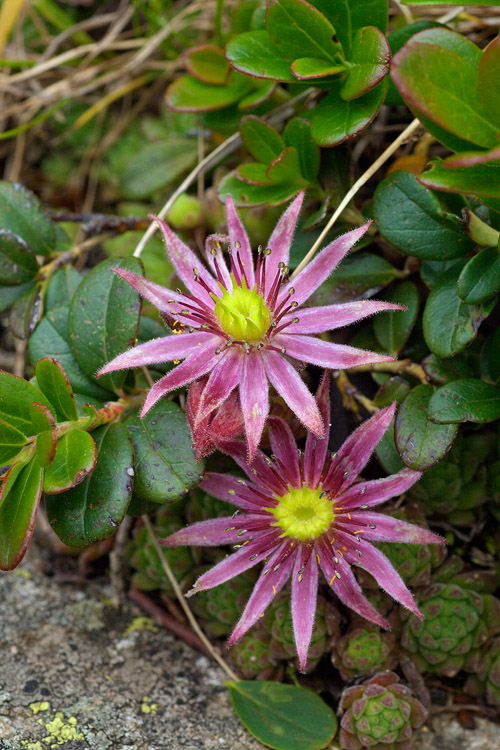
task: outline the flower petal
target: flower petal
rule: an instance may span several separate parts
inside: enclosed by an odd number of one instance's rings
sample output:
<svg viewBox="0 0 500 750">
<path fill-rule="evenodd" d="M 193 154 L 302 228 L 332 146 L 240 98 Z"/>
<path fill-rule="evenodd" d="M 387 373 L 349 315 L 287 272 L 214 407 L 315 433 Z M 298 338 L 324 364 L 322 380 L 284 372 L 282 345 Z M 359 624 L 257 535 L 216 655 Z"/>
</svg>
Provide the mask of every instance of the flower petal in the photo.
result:
<svg viewBox="0 0 500 750">
<path fill-rule="evenodd" d="M 418 608 L 412 595 L 401 577 L 388 558 L 376 547 L 360 538 L 356 539 L 351 535 L 336 529 L 335 534 L 336 542 L 348 549 L 343 552 L 347 561 L 361 567 L 373 576 L 381 588 L 385 591 L 394 599 L 420 618 L 424 617 Z"/>
<path fill-rule="evenodd" d="M 389 624 L 377 611 L 363 594 L 361 588 L 348 564 L 340 557 L 335 559 L 330 545 L 322 541 L 317 547 L 320 566 L 330 587 L 342 602 L 361 616 L 383 628 L 390 628 Z"/>
<path fill-rule="evenodd" d="M 242 536 L 237 534 L 244 526 L 241 519 L 234 519 L 230 517 L 218 518 L 199 522 L 175 532 L 164 539 L 159 540 L 160 544 L 167 546 L 181 546 L 185 545 L 206 546 L 214 546 L 237 543 Z"/>
<path fill-rule="evenodd" d="M 261 438 L 267 416 L 269 412 L 269 388 L 263 362 L 260 353 L 254 350 L 244 357 L 244 368 L 239 390 L 241 407 L 245 426 L 245 431 L 248 443 L 248 463 L 252 462 Z"/>
<path fill-rule="evenodd" d="M 189 383 L 205 374 L 212 369 L 219 360 L 220 355 L 217 355 L 211 346 L 199 350 L 192 354 L 165 376 L 155 383 L 149 392 L 141 412 L 141 418 L 145 415 L 160 398 L 170 391 L 181 387 Z"/>
<path fill-rule="evenodd" d="M 200 405 L 195 424 L 199 423 L 224 402 L 241 380 L 243 369 L 244 359 L 246 355 L 240 347 L 235 346 L 228 349 L 223 355 L 212 371 L 203 392 Z"/>
<path fill-rule="evenodd" d="M 318 569 L 316 557 L 312 550 L 308 550 L 305 545 L 301 545 L 295 560 L 295 564 L 292 577 L 291 607 L 294 636 L 298 654 L 300 667 L 302 672 L 306 671 L 307 656 L 311 639 L 317 602 L 318 576 Z"/>
<path fill-rule="evenodd" d="M 297 446 L 291 430 L 288 424 L 282 419 L 278 417 L 271 417 L 268 421 L 272 451 L 279 463 L 279 469 L 285 476 L 285 482 L 293 487 L 297 488 L 302 487 L 302 480 L 299 462 Z"/>
<path fill-rule="evenodd" d="M 191 293 L 195 296 L 200 298 L 206 303 L 213 307 L 213 300 L 210 295 L 202 285 L 194 280 L 195 269 L 197 274 L 205 283 L 214 294 L 220 298 L 221 292 L 215 280 L 204 266 L 202 262 L 193 252 L 170 228 L 166 223 L 157 217 L 153 217 L 158 224 L 162 232 L 165 242 L 168 256 L 174 267 L 177 275 Z"/>
<path fill-rule="evenodd" d="M 356 479 L 368 462 L 373 452 L 391 423 L 396 406 L 395 401 L 391 406 L 386 407 L 367 420 L 350 435 L 341 447 L 333 459 L 323 483 L 324 489 L 337 495 L 349 487 Z"/>
<path fill-rule="evenodd" d="M 257 564 L 273 552 L 280 541 L 280 537 L 279 532 L 274 529 L 272 531 L 261 534 L 244 546 L 221 561 L 201 576 L 196 582 L 193 588 L 187 595 L 189 596 L 199 591 L 208 589 L 221 584 L 234 577 Z"/>
<path fill-rule="evenodd" d="M 114 272 L 120 276 L 142 296 L 163 312 L 172 314 L 172 306 L 176 303 L 183 305 L 187 301 L 185 295 L 166 288 L 130 271 L 120 268 L 114 268 Z"/>
<path fill-rule="evenodd" d="M 325 369 L 325 371 L 316 395 L 316 400 L 323 422 L 325 429 L 325 437 L 320 439 L 308 431 L 304 455 L 304 472 L 305 482 L 308 487 L 317 487 L 319 483 L 325 462 L 328 447 L 330 428 L 330 399 L 329 395 L 330 383 L 328 373 Z"/>
<path fill-rule="evenodd" d="M 429 530 L 388 515 L 382 513 L 361 511 L 349 512 L 350 519 L 345 514 L 337 517 L 338 523 L 346 532 L 353 534 L 355 530 L 364 530 L 363 540 L 370 541 L 397 542 L 411 544 L 446 544 L 446 540 Z"/>
<path fill-rule="evenodd" d="M 305 192 L 301 191 L 291 204 L 281 216 L 266 245 L 271 249 L 271 254 L 266 262 L 267 266 L 265 289 L 264 297 L 266 297 L 270 290 L 280 263 L 282 262 L 287 267 L 289 263 L 289 253 L 298 218 L 304 198 Z"/>
<path fill-rule="evenodd" d="M 247 452 L 245 443 L 240 440 L 229 441 L 224 446 L 224 451 L 233 458 L 236 462 L 245 472 L 250 479 L 261 485 L 264 491 L 270 491 L 271 495 L 276 494 L 283 497 L 287 492 L 287 487 L 284 478 L 274 470 L 271 460 L 259 450 L 257 450 L 251 466 L 247 463 L 246 456 Z"/>
<path fill-rule="evenodd" d="M 246 231 L 236 211 L 232 197 L 228 194 L 226 200 L 226 216 L 228 229 L 232 252 L 235 254 L 234 261 L 236 264 L 236 253 L 238 253 L 243 266 L 249 289 L 253 289 L 255 282 L 254 266 L 251 247 Z M 236 247 L 239 242 L 240 248 Z"/>
<path fill-rule="evenodd" d="M 357 482 L 335 497 L 335 503 L 341 510 L 345 512 L 360 508 L 362 506 L 372 507 L 383 503 L 393 497 L 401 495 L 406 491 L 421 478 L 422 473 L 406 468 L 397 473 L 384 478 L 362 482 Z"/>
<path fill-rule="evenodd" d="M 339 237 L 327 246 L 300 272 L 297 278 L 287 284 L 280 293 L 279 302 L 289 297 L 289 289 L 294 288 L 293 300 L 300 304 L 307 300 L 313 293 L 333 271 L 342 259 L 356 242 L 365 234 L 371 223 L 369 222 L 364 225 L 353 230 Z"/>
<path fill-rule="evenodd" d="M 345 345 L 331 343 L 315 337 L 291 333 L 280 333 L 273 338 L 273 344 L 279 347 L 285 347 L 287 355 L 296 359 L 330 369 L 345 369 L 362 365 L 373 364 L 381 362 L 394 361 L 393 357 Z"/>
<path fill-rule="evenodd" d="M 268 505 L 272 505 L 272 495 L 267 503 L 260 497 L 252 492 L 253 484 L 247 481 L 236 478 L 230 475 L 206 472 L 199 486 L 209 494 L 218 499 L 232 504 L 241 509 L 250 510 L 257 510 Z"/>
<path fill-rule="evenodd" d="M 295 334 L 308 334 L 319 333 L 340 328 L 359 321 L 378 312 L 392 310 L 405 310 L 404 306 L 388 302 L 364 299 L 359 301 L 316 307 L 305 308 L 287 315 L 283 317 L 282 324 L 290 322 L 295 318 L 299 318 L 298 322 L 293 323 L 291 331 Z"/>
<path fill-rule="evenodd" d="M 293 550 L 289 540 L 283 542 L 270 558 L 255 585 L 251 595 L 242 615 L 228 641 L 229 647 L 233 644 L 256 622 L 278 592 L 282 589 L 290 576 L 296 555 L 296 549 Z M 283 555 L 286 555 L 283 561 L 277 566 Z"/>
<path fill-rule="evenodd" d="M 295 369 L 281 354 L 273 351 L 266 350 L 264 356 L 264 363 L 267 375 L 274 388 L 300 420 L 306 427 L 320 437 L 324 436 L 324 426 L 315 400 Z"/>
<path fill-rule="evenodd" d="M 205 247 L 205 251 L 208 263 L 213 273 L 214 277 L 218 278 L 216 266 L 216 261 L 224 284 L 229 291 L 232 291 L 233 287 L 233 283 L 222 251 L 221 243 L 228 243 L 230 238 L 226 235 L 217 234 L 215 235 L 209 235 L 206 240 Z"/>
</svg>

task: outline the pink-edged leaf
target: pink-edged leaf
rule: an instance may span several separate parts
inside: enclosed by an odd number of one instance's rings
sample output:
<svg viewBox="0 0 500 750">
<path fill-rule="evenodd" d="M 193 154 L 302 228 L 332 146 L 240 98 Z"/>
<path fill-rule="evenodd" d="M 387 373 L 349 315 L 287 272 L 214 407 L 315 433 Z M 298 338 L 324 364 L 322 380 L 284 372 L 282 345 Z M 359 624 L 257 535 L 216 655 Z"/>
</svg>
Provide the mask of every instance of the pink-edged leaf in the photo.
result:
<svg viewBox="0 0 500 750">
<path fill-rule="evenodd" d="M 33 531 L 42 490 L 43 468 L 34 460 L 33 460 L 20 471 L 11 488 L 7 498 L 0 507 L 0 570 L 10 570 L 16 567 L 21 561 L 28 547 Z"/>
<path fill-rule="evenodd" d="M 312 395 L 295 369 L 281 354 L 273 351 L 265 351 L 264 362 L 266 372 L 270 381 L 278 393 L 305 426 L 321 438 L 324 434 L 324 426 L 316 403 Z"/>
<path fill-rule="evenodd" d="M 235 209 L 234 202 L 230 194 L 226 198 L 226 216 L 231 247 L 237 263 L 237 255 L 239 255 L 247 282 L 247 288 L 253 289 L 255 282 L 254 266 L 251 247 L 249 239 L 245 229 Z"/>
<path fill-rule="evenodd" d="M 381 362 L 394 361 L 393 357 L 345 345 L 331 343 L 315 337 L 291 333 L 279 333 L 273 340 L 278 347 L 285 347 L 287 355 L 301 361 L 313 364 L 329 369 L 342 369 Z"/>
<path fill-rule="evenodd" d="M 248 462 L 252 462 L 261 438 L 265 422 L 269 412 L 269 388 L 261 353 L 253 351 L 244 359 L 244 368 L 239 390 L 241 406 L 248 445 Z"/>
<path fill-rule="evenodd" d="M 364 299 L 359 301 L 318 307 L 304 308 L 297 312 L 293 312 L 283 317 L 282 324 L 290 322 L 291 325 L 287 333 L 300 334 L 310 334 L 319 333 L 340 328 L 357 322 L 378 312 L 396 310 L 405 310 L 403 306 L 388 302 Z M 292 323 L 293 318 L 299 318 L 298 322 Z"/>
<path fill-rule="evenodd" d="M 371 507 L 381 504 L 393 497 L 403 494 L 421 478 L 422 474 L 409 468 L 405 468 L 397 474 L 376 480 L 372 480 L 365 482 L 357 482 L 341 493 L 335 499 L 335 504 L 345 512 L 359 508 L 363 505 Z"/>
<path fill-rule="evenodd" d="M 286 210 L 281 216 L 267 243 L 267 247 L 271 249 L 271 254 L 268 259 L 267 264 L 268 273 L 266 273 L 265 298 L 269 292 L 280 263 L 288 267 L 290 249 L 304 197 L 306 191 L 301 191 Z"/>
<path fill-rule="evenodd" d="M 302 480 L 299 462 L 296 442 L 292 432 L 289 426 L 283 419 L 276 417 L 271 417 L 268 422 L 269 426 L 272 451 L 279 463 L 279 469 L 285 476 L 287 482 L 293 487 L 298 488 L 302 486 Z"/>
<path fill-rule="evenodd" d="M 318 567 L 316 558 L 313 550 L 301 545 L 295 559 L 295 563 L 292 578 L 292 584 L 291 607 L 294 636 L 298 654 L 300 667 L 302 672 L 306 672 L 307 656 L 312 634 L 317 601 L 318 577 Z"/>
<path fill-rule="evenodd" d="M 330 430 L 330 399 L 329 394 L 330 384 L 328 371 L 325 371 L 316 395 L 316 400 L 320 414 L 322 418 L 325 429 L 325 434 L 323 438 L 318 438 L 309 431 L 307 435 L 304 456 L 304 472 L 305 482 L 308 487 L 317 487 L 319 483 L 327 455 Z"/>
</svg>

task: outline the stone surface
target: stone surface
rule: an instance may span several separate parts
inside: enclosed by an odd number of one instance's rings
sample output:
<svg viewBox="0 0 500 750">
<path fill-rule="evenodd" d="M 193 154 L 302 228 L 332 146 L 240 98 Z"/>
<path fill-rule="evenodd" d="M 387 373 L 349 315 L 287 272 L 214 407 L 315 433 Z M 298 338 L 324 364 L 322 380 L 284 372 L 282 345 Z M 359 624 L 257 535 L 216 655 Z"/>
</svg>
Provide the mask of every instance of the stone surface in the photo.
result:
<svg viewBox="0 0 500 750">
<path fill-rule="evenodd" d="M 249 736 L 234 714 L 224 684 L 225 674 L 206 658 L 154 624 L 130 603 L 120 614 L 112 607 L 109 587 L 92 582 L 62 583 L 40 573 L 36 565 L 41 553 L 33 546 L 18 571 L 0 575 L 0 750 L 231 750 L 262 750 L 262 745 Z M 434 722 L 435 733 L 427 729 L 420 735 L 415 750 L 500 750 L 500 727 L 479 719 L 477 731 L 463 730 L 451 717 L 440 715 Z"/>
</svg>

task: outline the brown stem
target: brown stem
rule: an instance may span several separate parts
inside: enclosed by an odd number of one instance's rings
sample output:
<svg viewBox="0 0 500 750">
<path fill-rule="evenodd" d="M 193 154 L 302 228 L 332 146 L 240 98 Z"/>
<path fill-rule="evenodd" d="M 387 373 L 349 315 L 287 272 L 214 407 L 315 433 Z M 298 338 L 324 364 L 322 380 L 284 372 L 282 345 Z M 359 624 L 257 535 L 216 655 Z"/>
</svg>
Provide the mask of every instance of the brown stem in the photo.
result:
<svg viewBox="0 0 500 750">
<path fill-rule="evenodd" d="M 50 215 L 53 220 L 57 222 L 71 222 L 82 223 L 82 232 L 88 237 L 104 232 L 111 234 L 120 234 L 130 231 L 145 231 L 150 223 L 149 219 L 142 217 L 126 217 L 94 213 L 62 212 L 52 212 Z"/>
<path fill-rule="evenodd" d="M 371 414 L 375 414 L 379 411 L 378 407 L 367 397 L 363 394 L 352 384 L 344 370 L 334 371 L 333 376 L 335 382 L 342 396 L 344 409 L 345 407 L 354 413 L 359 413 L 358 404 Z"/>
<path fill-rule="evenodd" d="M 364 365 L 349 369 L 348 372 L 364 372 L 368 371 L 383 372 L 398 374 L 405 374 L 413 376 L 426 385 L 428 382 L 428 378 L 423 368 L 409 359 L 405 359 L 392 362 L 387 362 L 368 365 Z"/>
</svg>

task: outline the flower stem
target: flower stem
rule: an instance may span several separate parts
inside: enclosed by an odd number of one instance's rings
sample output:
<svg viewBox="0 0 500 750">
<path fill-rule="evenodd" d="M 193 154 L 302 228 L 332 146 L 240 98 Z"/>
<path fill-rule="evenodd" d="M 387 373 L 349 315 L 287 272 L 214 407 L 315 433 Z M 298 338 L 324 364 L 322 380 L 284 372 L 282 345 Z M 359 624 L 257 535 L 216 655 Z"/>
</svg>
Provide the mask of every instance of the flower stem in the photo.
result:
<svg viewBox="0 0 500 750">
<path fill-rule="evenodd" d="M 368 365 L 362 365 L 352 369 L 348 372 L 364 372 L 369 371 L 384 372 L 400 374 L 406 374 L 415 377 L 424 384 L 428 384 L 428 378 L 423 368 L 409 359 L 405 359 L 392 362 L 387 362 Z"/>
</svg>

